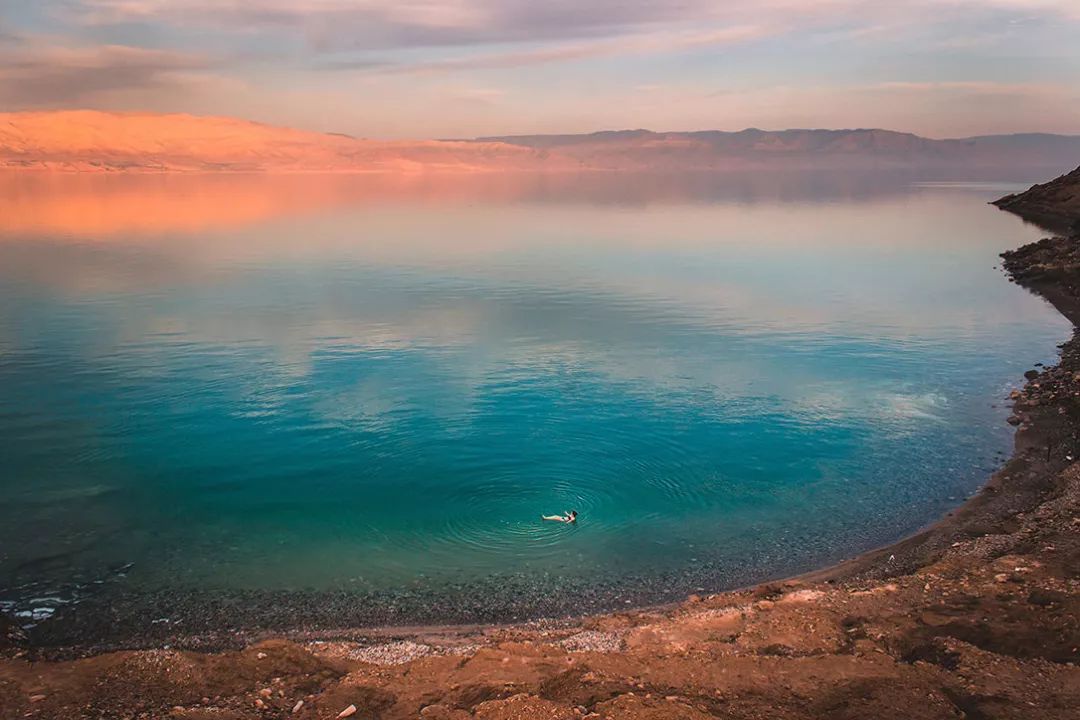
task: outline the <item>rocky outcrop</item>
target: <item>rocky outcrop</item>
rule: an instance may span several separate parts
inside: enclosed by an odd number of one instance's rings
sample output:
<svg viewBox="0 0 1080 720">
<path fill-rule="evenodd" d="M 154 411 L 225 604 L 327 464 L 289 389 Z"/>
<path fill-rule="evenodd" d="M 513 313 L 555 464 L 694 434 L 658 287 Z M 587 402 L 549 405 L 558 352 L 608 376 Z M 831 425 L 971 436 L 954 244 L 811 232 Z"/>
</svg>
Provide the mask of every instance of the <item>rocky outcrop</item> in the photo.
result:
<svg viewBox="0 0 1080 720">
<path fill-rule="evenodd" d="M 1071 234 L 1080 233 L 1080 166 L 1077 169 L 1050 182 L 1036 185 L 1021 193 L 1009 195 L 997 200 L 993 204 L 1037 224 Z"/>
</svg>

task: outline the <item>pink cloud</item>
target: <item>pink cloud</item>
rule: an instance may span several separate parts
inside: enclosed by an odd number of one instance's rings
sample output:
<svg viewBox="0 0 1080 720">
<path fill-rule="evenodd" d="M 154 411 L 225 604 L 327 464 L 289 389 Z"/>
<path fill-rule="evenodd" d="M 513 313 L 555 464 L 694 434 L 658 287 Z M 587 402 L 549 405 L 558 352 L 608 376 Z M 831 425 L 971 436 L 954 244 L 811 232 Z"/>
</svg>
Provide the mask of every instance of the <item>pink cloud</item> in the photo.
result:
<svg viewBox="0 0 1080 720">
<path fill-rule="evenodd" d="M 80 23 L 104 25 L 134 21 L 151 21 L 245 33 L 269 30 L 299 33 L 323 51 L 456 46 L 638 36 L 675 27 L 776 26 L 845 25 L 855 34 L 863 30 L 878 32 L 898 25 L 931 24 L 950 14 L 960 18 L 991 9 L 1073 18 L 1080 16 L 1080 8 L 1075 0 L 909 0 L 899 3 L 884 3 L 879 0 L 716 0 L 543 0 L 305 0 L 72 0 L 64 5 L 66 16 Z"/>
<path fill-rule="evenodd" d="M 56 37 L 12 35 L 0 47 L 0 101 L 15 107 L 70 107 L 74 105 L 92 104 L 104 96 L 145 92 L 151 94 L 178 91 L 195 81 L 195 77 L 212 66 L 210 59 L 194 54 L 117 45 L 73 46 Z"/>
<path fill-rule="evenodd" d="M 753 41 L 779 33 L 781 29 L 756 26 L 735 26 L 726 28 L 695 32 L 666 32 L 560 45 L 530 50 L 486 54 L 437 61 L 394 64 L 371 64 L 364 61 L 354 64 L 347 61 L 329 65 L 339 69 L 358 69 L 387 73 L 413 73 L 417 74 L 482 69 L 502 69 L 591 58 L 625 55 L 656 54 L 703 47 L 720 46 Z"/>
</svg>

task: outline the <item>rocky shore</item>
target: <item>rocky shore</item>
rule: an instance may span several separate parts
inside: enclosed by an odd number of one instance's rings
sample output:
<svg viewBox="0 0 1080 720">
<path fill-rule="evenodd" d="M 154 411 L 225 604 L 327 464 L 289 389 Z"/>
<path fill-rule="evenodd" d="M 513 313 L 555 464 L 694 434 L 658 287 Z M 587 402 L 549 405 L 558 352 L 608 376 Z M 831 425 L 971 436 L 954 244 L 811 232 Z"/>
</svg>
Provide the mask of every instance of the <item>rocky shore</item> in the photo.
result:
<svg viewBox="0 0 1080 720">
<path fill-rule="evenodd" d="M 1062 346 L 1059 365 L 1028 371 L 1026 388 L 1014 393 L 1012 422 L 1017 428 L 1015 455 L 976 497 L 936 525 L 907 540 L 839 566 L 787 581 L 716 595 L 692 596 L 678 606 L 595 616 L 571 623 L 354 631 L 333 640 L 309 638 L 269 639 L 234 652 L 200 653 L 170 649 L 114 652 L 68 661 L 39 661 L 14 626 L 0 628 L 0 718 L 171 718 L 182 719 L 331 718 L 461 720 L 603 719 L 634 720 L 733 718 L 1075 718 L 1080 711 L 1080 401 L 1080 344 L 1076 336 Z M 1047 239 L 1003 255 L 1003 267 L 1016 282 L 1042 295 L 1076 324 L 1080 323 L 1080 235 Z M 1080 207 L 1050 203 L 1053 214 L 1070 223 L 1080 220 Z M 1080 184 L 1080 169 L 1053 188 L 1063 197 Z M 1003 205 L 1009 210 L 1031 206 L 1022 193 Z"/>
<path fill-rule="evenodd" d="M 1036 185 L 1024 192 L 1006 196 L 994 202 L 996 206 L 1042 226 L 1054 229 L 1067 235 L 1080 233 L 1080 167 L 1072 172 L 1047 183 Z"/>
</svg>

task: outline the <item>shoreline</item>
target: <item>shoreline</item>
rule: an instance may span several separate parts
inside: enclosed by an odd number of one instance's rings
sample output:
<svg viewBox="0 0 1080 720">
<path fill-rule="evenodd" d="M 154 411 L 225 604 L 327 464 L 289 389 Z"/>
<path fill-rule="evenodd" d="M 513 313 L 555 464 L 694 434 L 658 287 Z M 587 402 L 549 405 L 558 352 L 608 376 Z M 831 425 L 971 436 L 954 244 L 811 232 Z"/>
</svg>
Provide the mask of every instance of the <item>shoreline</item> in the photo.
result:
<svg viewBox="0 0 1080 720">
<path fill-rule="evenodd" d="M 542 605 L 538 614 L 531 614 L 535 600 L 525 599 L 520 618 L 506 616 L 515 610 L 504 604 L 461 605 L 495 594 L 511 597 L 532 591 L 533 582 L 515 591 L 512 577 L 500 579 L 510 587 L 499 588 L 495 580 L 466 597 L 446 596 L 440 585 L 430 592 L 356 594 L 350 591 L 304 590 L 169 591 L 91 595 L 59 602 L 58 612 L 36 623 L 32 630 L 20 631 L 27 657 L 46 661 L 79 659 L 110 652 L 151 650 L 164 647 L 210 653 L 236 650 L 265 639 L 282 639 L 300 642 L 389 639 L 409 641 L 427 637 L 464 640 L 487 631 L 530 632 L 537 629 L 574 628 L 599 617 L 639 613 L 671 612 L 686 603 L 686 598 L 748 592 L 769 585 L 792 583 L 834 583 L 850 580 L 883 579 L 910 570 L 889 554 L 902 558 L 901 547 L 913 550 L 905 565 L 915 567 L 927 563 L 925 542 L 953 529 L 963 508 L 978 501 L 985 490 L 1007 468 L 1006 464 L 955 509 L 894 541 L 798 572 L 762 572 L 762 579 L 717 590 L 709 574 L 684 579 L 679 573 L 657 581 L 631 581 L 628 588 L 616 586 L 617 594 L 601 593 L 585 598 L 577 595 L 563 603 L 567 610 L 545 613 Z M 650 599 L 665 582 L 678 583 L 683 589 L 664 592 L 671 599 Z M 67 606 L 89 609 L 69 617 L 63 614 Z M 109 633 L 108 626 L 124 626 L 123 632 Z M 448 618 L 428 623 L 423 616 Z M 634 588 L 640 588 L 637 600 L 632 599 Z M 541 593 L 558 591 L 554 586 Z"/>
<path fill-rule="evenodd" d="M 71 688 L 78 687 L 83 702 L 99 678 L 120 667 L 135 683 L 126 689 L 107 683 L 114 707 L 142 708 L 147 717 L 331 717 L 350 704 L 378 718 L 563 717 L 660 718 L 755 717 L 764 708 L 792 717 L 881 715 L 885 717 L 997 717 L 1040 708 L 1043 717 L 1069 717 L 1080 704 L 1080 513 L 1080 255 L 1080 237 L 1043 240 L 1004 254 L 1009 279 L 1044 298 L 1075 325 L 1073 337 L 1061 345 L 1058 365 L 1028 372 L 1024 388 L 1013 393 L 1014 453 L 963 505 L 911 536 L 837 564 L 787 579 L 672 603 L 570 618 L 511 624 L 348 628 L 337 631 L 264 631 L 234 636 L 242 644 L 273 638 L 239 651 L 208 655 L 165 649 L 83 654 L 71 648 L 41 657 L 83 657 L 79 660 L 28 663 L 16 631 L 0 632 L 0 718 L 73 713 Z M 198 692 L 162 678 L 161 662 L 197 676 Z M 259 664 L 267 659 L 284 686 L 276 688 Z M 242 684 L 223 682 L 222 671 L 245 678 Z M 186 647 L 213 646 L 189 636 Z M 206 714 L 213 707 L 233 714 Z"/>
<path fill-rule="evenodd" d="M 1009 463 L 990 475 L 962 504 L 898 539 L 831 561 L 800 563 L 806 570 L 761 572 L 758 579 L 724 585 L 720 575 L 674 576 L 653 582 L 633 581 L 615 591 L 534 606 L 525 599 L 522 612 L 515 612 L 510 598 L 517 597 L 512 577 L 500 578 L 464 597 L 417 590 L 403 594 L 357 593 L 341 590 L 200 590 L 104 593 L 61 598 L 55 612 L 26 633 L 29 656 L 46 660 L 66 660 L 122 650 L 150 650 L 164 646 L 210 653 L 234 650 L 270 637 L 304 642 L 385 638 L 408 640 L 424 637 L 472 637 L 481 629 L 519 630 L 538 627 L 571 627 L 588 622 L 591 618 L 626 612 L 667 612 L 679 607 L 688 595 L 744 592 L 771 583 L 796 581 L 814 583 L 882 579 L 909 572 L 932 561 L 933 555 L 961 534 L 973 515 L 992 523 L 996 512 L 987 489 L 1000 486 Z M 501 603 L 468 605 L 478 596 L 503 595 Z M 1080 318 L 1080 300 L 1064 306 Z M 1022 476 L 1008 480 L 1011 485 L 1028 485 Z M 666 583 L 678 584 L 679 589 L 657 592 Z M 539 593 L 557 595 L 557 585 Z M 79 606 L 84 611 L 68 614 L 65 609 Z"/>
</svg>

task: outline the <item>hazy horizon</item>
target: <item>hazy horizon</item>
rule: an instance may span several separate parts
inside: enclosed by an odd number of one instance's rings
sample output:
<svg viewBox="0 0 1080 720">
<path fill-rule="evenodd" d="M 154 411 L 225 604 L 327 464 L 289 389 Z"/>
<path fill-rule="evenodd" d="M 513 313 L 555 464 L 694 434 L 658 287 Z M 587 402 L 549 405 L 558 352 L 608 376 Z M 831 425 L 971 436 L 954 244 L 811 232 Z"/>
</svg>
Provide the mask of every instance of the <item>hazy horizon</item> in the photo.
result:
<svg viewBox="0 0 1080 720">
<path fill-rule="evenodd" d="M 585 136 L 607 134 L 649 133 L 659 135 L 685 135 L 705 133 L 736 134 L 750 132 L 774 133 L 803 132 L 884 132 L 915 136 L 932 140 L 963 140 L 981 137 L 992 137 L 1051 136 L 1080 138 L 1080 127 L 1070 132 L 1053 132 L 1018 129 L 1010 132 L 990 133 L 962 136 L 937 136 L 921 134 L 901 127 L 889 127 L 862 125 L 827 127 L 823 126 L 801 127 L 760 126 L 754 125 L 728 128 L 716 127 L 695 127 L 675 128 L 667 127 L 615 126 L 557 132 L 521 132 L 509 127 L 505 131 L 465 136 L 425 136 L 390 138 L 357 135 L 333 128 L 312 130 L 307 128 L 260 120 L 242 116 L 233 116 L 208 112 L 189 112 L 181 110 L 160 112 L 142 109 L 102 110 L 86 107 L 44 109 L 32 108 L 10 111 L 12 113 L 60 113 L 103 112 L 127 116 L 149 115 L 165 115 L 188 116 L 195 118 L 238 120 L 277 127 L 312 131 L 333 135 L 344 135 L 358 139 L 383 140 L 437 140 L 442 141 L 487 139 L 540 136 Z"/>
<path fill-rule="evenodd" d="M 1080 5 L 1072 0 L 913 0 L 885 5 L 864 0 L 736 0 L 719 6 L 703 0 L 531 4 L 522 0 L 252 0 L 244 3 L 203 0 L 44 0 L 36 4 L 0 0 L 0 105 L 6 110 L 91 109 L 113 111 L 179 112 L 250 119 L 269 124 L 373 138 L 457 138 L 517 134 L 571 134 L 644 127 L 659 131 L 882 128 L 936 139 L 1033 132 L 1080 134 Z"/>
</svg>

